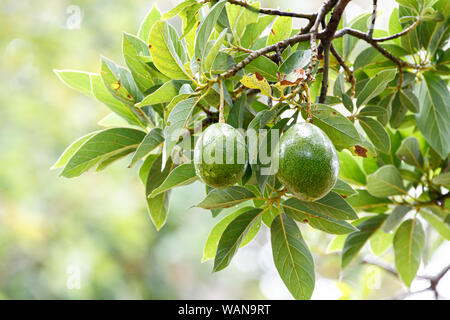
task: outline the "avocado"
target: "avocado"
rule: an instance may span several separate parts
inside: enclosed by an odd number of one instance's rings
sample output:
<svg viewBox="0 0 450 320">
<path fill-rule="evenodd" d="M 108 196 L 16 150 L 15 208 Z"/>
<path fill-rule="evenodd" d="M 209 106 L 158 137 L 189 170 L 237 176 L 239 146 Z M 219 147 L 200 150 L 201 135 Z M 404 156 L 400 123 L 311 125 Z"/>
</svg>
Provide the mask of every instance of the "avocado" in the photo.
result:
<svg viewBox="0 0 450 320">
<path fill-rule="evenodd" d="M 287 130 L 281 137 L 278 145 L 279 165 L 277 175 L 278 179 L 284 184 L 288 192 L 292 193 L 296 198 L 306 201 L 313 201 L 321 198 L 327 194 L 334 186 L 337 180 L 339 169 L 339 160 L 335 149 L 331 141 L 325 133 L 318 127 L 310 123 L 297 123 Z"/>
<path fill-rule="evenodd" d="M 231 186 L 238 182 L 242 177 L 245 171 L 248 158 L 247 150 L 244 137 L 238 130 L 227 124 L 223 123 L 216 123 L 208 127 L 202 134 L 196 144 L 194 152 L 194 164 L 197 176 L 205 183 L 211 187 L 219 189 Z"/>
</svg>

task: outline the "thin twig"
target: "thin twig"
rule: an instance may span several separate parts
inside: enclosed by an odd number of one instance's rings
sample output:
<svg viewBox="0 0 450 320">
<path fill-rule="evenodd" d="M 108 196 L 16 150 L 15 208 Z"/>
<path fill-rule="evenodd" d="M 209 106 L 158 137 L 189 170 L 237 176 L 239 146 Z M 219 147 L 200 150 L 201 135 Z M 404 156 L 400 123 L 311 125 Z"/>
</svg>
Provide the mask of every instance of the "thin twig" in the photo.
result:
<svg viewBox="0 0 450 320">
<path fill-rule="evenodd" d="M 335 33 L 334 37 L 335 39 L 343 36 L 346 34 L 348 34 L 355 37 L 365 41 L 371 45 L 377 50 L 384 56 L 393 62 L 398 66 L 409 68 L 418 69 L 424 69 L 429 66 L 425 66 L 417 64 L 413 64 L 397 58 L 395 57 L 389 52 L 380 45 L 375 40 L 371 38 L 366 34 L 360 31 L 354 29 L 348 28 L 344 28 Z"/>
<path fill-rule="evenodd" d="M 259 8 L 259 9 L 251 6 L 250 4 L 245 1 L 239 0 L 228 0 L 229 3 L 241 6 L 246 8 L 252 11 L 255 11 L 263 14 L 280 16 L 284 16 L 297 18 L 301 18 L 305 19 L 314 20 L 316 15 L 314 14 L 308 14 L 292 12 L 286 12 L 274 9 L 264 8 Z"/>
<path fill-rule="evenodd" d="M 319 103 L 324 103 L 326 99 L 328 88 L 328 78 L 329 72 L 330 58 L 329 60 L 330 52 L 330 48 L 331 42 L 328 41 L 323 43 L 323 54 L 324 58 L 323 65 L 323 75 L 322 79 L 321 90 L 319 98 Z"/>
<path fill-rule="evenodd" d="M 311 30 L 310 44 L 312 53 L 311 58 L 310 64 L 308 69 L 307 74 L 311 74 L 314 68 L 318 58 L 318 50 L 316 41 L 318 37 L 318 32 L 320 24 L 323 20 L 327 13 L 337 4 L 338 0 L 328 0 L 320 7 L 316 18 Z"/>
<path fill-rule="evenodd" d="M 351 85 L 351 96 L 353 97 L 355 94 L 356 83 L 356 79 L 353 74 L 353 72 L 336 50 L 332 43 L 330 49 L 331 52 L 336 59 L 347 75 L 347 78 Z"/>
<path fill-rule="evenodd" d="M 398 33 L 389 36 L 377 38 L 372 39 L 376 42 L 382 42 L 395 39 L 407 34 L 408 33 L 415 28 L 420 24 L 420 18 L 413 23 L 413 24 L 406 28 L 402 31 Z"/>
<path fill-rule="evenodd" d="M 373 38 L 373 34 L 375 26 L 375 24 L 377 13 L 377 0 L 373 0 L 373 7 L 371 23 L 369 28 L 368 35 L 371 38 Z"/>
</svg>

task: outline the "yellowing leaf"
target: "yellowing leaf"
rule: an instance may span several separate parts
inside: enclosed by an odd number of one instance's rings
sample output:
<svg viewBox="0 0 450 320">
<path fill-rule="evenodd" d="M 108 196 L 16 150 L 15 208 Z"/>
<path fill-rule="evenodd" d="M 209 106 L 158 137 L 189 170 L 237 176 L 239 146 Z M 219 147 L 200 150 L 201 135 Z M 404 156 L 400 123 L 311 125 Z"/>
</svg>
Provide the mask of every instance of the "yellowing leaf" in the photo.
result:
<svg viewBox="0 0 450 320">
<path fill-rule="evenodd" d="M 265 78 L 257 72 L 251 76 L 244 76 L 240 81 L 242 84 L 248 88 L 253 89 L 258 89 L 262 92 L 261 93 L 267 96 L 271 96 L 271 89 L 269 84 Z"/>
</svg>

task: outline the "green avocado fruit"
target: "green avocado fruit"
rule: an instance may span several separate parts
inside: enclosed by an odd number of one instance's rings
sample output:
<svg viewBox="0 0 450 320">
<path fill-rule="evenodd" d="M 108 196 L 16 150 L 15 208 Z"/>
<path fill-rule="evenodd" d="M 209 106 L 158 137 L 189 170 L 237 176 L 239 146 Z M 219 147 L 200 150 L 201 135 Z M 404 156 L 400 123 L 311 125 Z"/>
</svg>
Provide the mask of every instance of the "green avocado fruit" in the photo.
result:
<svg viewBox="0 0 450 320">
<path fill-rule="evenodd" d="M 197 176 L 205 183 L 211 187 L 220 189 L 232 186 L 240 180 L 245 172 L 248 156 L 244 137 L 238 130 L 227 124 L 223 123 L 217 123 L 210 126 L 204 131 L 195 145 L 194 156 L 194 164 Z"/>
<path fill-rule="evenodd" d="M 297 123 L 287 130 L 280 139 L 278 147 L 279 159 L 277 177 L 284 184 L 288 191 L 300 200 L 309 201 L 318 200 L 327 194 L 334 186 L 337 180 L 339 169 L 339 160 L 335 149 L 331 141 L 325 133 L 318 127 L 310 123 Z"/>
</svg>

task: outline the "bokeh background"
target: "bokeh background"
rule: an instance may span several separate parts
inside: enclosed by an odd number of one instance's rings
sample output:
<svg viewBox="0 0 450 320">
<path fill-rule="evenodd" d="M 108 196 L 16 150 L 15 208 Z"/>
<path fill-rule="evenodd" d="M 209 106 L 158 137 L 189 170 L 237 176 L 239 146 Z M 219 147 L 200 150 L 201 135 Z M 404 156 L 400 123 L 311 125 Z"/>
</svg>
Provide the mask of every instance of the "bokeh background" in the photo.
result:
<svg viewBox="0 0 450 320">
<path fill-rule="evenodd" d="M 140 22 L 155 2 L 151 0 L 100 0 L 96 1 L 2 0 L 0 4 L 0 299 L 291 299 L 273 265 L 267 228 L 263 228 L 254 242 L 240 250 L 229 268 L 218 273 L 211 273 L 212 261 L 201 263 L 203 245 L 211 228 L 220 217 L 213 219 L 208 211 L 191 207 L 204 197 L 204 188 L 197 184 L 177 189 L 173 193 L 168 224 L 158 233 L 148 217 L 142 186 L 138 178 L 137 168 L 127 169 L 126 160 L 119 161 L 100 174 L 88 173 L 76 179 L 67 180 L 49 169 L 67 145 L 80 136 L 99 128 L 96 122 L 109 113 L 105 106 L 66 87 L 58 80 L 52 70 L 69 68 L 97 72 L 99 68 L 99 53 L 123 64 L 121 53 L 122 31 L 136 33 Z M 331 237 L 302 225 L 302 231 L 313 252 L 318 277 L 313 299 L 389 299 L 403 297 L 405 290 L 398 280 L 376 267 L 355 263 L 341 274 L 339 254 L 326 251 Z M 419 274 L 436 274 L 448 260 L 450 249 L 447 243 L 427 253 L 427 264 L 421 267 Z M 322 1 L 263 1 L 263 6 L 309 12 L 316 11 Z M 358 0 L 349 5 L 350 18 L 371 9 L 371 1 Z M 382 26 L 394 2 L 390 0 L 379 0 L 380 8 L 385 11 L 377 23 Z M 439 289 L 443 297 L 450 297 L 450 276 L 441 281 Z M 180 1 L 155 1 L 162 11 L 167 11 Z M 378 257 L 386 263 L 392 263 L 392 250 Z M 426 282 L 416 280 L 411 289 L 416 291 L 427 286 Z M 433 299 L 431 291 L 407 297 Z M 371 255 L 367 247 L 362 253 Z"/>
</svg>

